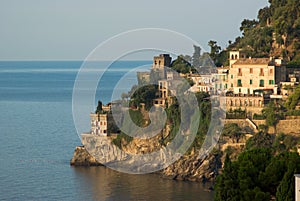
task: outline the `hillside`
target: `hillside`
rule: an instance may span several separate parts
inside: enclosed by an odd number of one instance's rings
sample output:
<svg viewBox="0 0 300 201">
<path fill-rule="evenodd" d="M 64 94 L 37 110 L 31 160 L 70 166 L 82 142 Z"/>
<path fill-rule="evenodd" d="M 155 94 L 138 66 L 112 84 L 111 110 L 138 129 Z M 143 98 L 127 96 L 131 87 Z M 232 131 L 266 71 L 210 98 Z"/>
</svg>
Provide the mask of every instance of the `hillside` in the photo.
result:
<svg viewBox="0 0 300 201">
<path fill-rule="evenodd" d="M 234 42 L 230 41 L 228 46 L 225 51 L 218 52 L 218 56 L 214 59 L 216 63 L 226 65 L 226 56 L 224 56 L 228 50 L 237 49 L 242 49 L 246 52 L 248 56 L 255 57 L 282 57 L 290 66 L 300 66 L 300 0 L 269 0 L 269 6 L 263 8 L 258 11 L 257 19 L 244 19 L 241 24 L 240 29 L 242 36 L 237 37 Z M 215 54 L 212 47 L 211 55 Z"/>
</svg>

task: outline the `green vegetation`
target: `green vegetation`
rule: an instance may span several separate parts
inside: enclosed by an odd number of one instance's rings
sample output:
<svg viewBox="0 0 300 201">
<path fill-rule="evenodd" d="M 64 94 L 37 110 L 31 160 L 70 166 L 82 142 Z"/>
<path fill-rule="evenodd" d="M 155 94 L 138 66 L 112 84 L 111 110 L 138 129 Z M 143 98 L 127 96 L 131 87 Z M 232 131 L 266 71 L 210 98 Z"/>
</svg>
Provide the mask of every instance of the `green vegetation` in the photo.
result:
<svg viewBox="0 0 300 201">
<path fill-rule="evenodd" d="M 120 148 L 121 150 L 122 148 L 123 142 L 129 143 L 129 142 L 133 140 L 133 137 L 130 136 L 125 134 L 122 132 L 119 134 L 118 134 L 116 138 L 112 140 L 113 144 L 114 144 Z"/>
<path fill-rule="evenodd" d="M 221 50 L 221 47 L 217 45 L 217 42 L 212 40 L 211 39 L 208 43 L 208 44 L 210 47 L 210 53 L 209 55 L 210 57 L 214 62 L 216 66 L 220 66 L 221 64 L 219 60 L 220 60 L 219 56 L 218 56 Z M 227 60 L 227 57 L 226 58 Z"/>
<path fill-rule="evenodd" d="M 156 97 L 156 95 L 158 92 L 158 86 L 156 85 L 146 85 L 148 86 L 143 86 L 135 90 L 135 88 L 133 88 L 129 94 L 133 94 L 131 96 L 130 105 L 134 107 L 139 107 L 140 105 L 140 103 L 145 103 L 145 107 L 148 111 L 153 105 L 153 101 Z M 134 90 L 134 94 L 133 92 Z"/>
<path fill-rule="evenodd" d="M 200 148 L 207 133 L 209 127 L 211 116 L 211 104 L 209 99 L 209 94 L 202 92 L 195 94 L 197 99 L 200 112 L 200 117 L 199 128 L 198 126 L 196 137 L 192 145 L 192 147 L 196 148 L 196 149 Z M 187 121 L 191 120 L 192 116 L 192 115 L 188 117 L 181 116 L 181 107 L 185 107 L 185 109 L 191 108 L 191 111 L 187 113 L 190 114 L 194 114 L 193 107 L 188 105 L 184 103 L 179 106 L 179 104 L 175 98 L 175 102 L 166 109 L 167 117 L 167 123 L 170 127 L 170 134 L 164 139 L 162 139 L 162 144 L 166 144 L 174 139 L 175 135 L 176 136 L 180 126 L 182 117 L 185 121 Z M 183 130 L 187 130 L 186 126 L 191 125 L 187 123 L 185 123 L 183 127 Z"/>
<path fill-rule="evenodd" d="M 209 99 L 209 95 L 208 93 L 200 92 L 195 94 L 198 102 L 199 110 L 200 114 L 199 125 L 195 139 L 192 145 L 195 149 L 197 149 L 201 148 L 203 142 L 207 134 L 211 120 L 212 111 L 211 100 Z"/>
<path fill-rule="evenodd" d="M 247 140 L 246 145 L 246 149 L 248 150 L 260 148 L 272 148 L 273 143 L 273 139 L 271 135 L 266 132 L 266 128 L 261 128 L 259 132 L 254 134 L 251 138 Z"/>
<path fill-rule="evenodd" d="M 224 128 L 223 129 L 222 135 L 227 137 L 231 138 L 233 143 L 235 143 L 233 142 L 239 143 L 239 140 L 245 135 L 242 132 L 241 128 L 237 125 L 239 124 L 233 123 L 229 123 L 231 124 L 225 124 Z"/>
<path fill-rule="evenodd" d="M 230 107 L 230 110 L 226 112 L 226 118 L 229 119 L 245 119 L 246 117 L 246 111 L 241 109 L 241 108 L 236 109 L 232 110 Z"/>
<path fill-rule="evenodd" d="M 174 60 L 171 64 L 170 68 L 178 72 L 179 73 L 181 73 L 186 74 L 191 72 L 195 72 L 195 70 L 187 60 L 185 60 L 184 56 L 181 55 L 177 57 L 178 58 Z"/>
<path fill-rule="evenodd" d="M 267 148 L 256 148 L 245 151 L 239 155 L 237 161 L 231 161 L 228 155 L 226 156 L 223 173 L 217 177 L 215 188 L 215 201 L 235 201 L 233 200 L 250 201 L 254 200 L 256 201 L 268 201 L 271 197 L 276 196 L 276 200 L 280 201 L 287 200 L 292 200 L 294 193 L 294 185 L 293 174 L 300 171 L 300 156 L 294 152 L 284 152 L 278 155 L 273 155 L 271 149 Z"/>
<path fill-rule="evenodd" d="M 262 125 L 259 127 L 259 131 L 246 141 L 245 150 L 241 153 L 240 153 L 236 161 L 231 161 L 230 156 L 234 157 L 234 154 L 230 147 L 225 152 L 227 153 L 222 174 L 217 177 L 215 188 L 215 200 L 219 201 L 228 200 L 240 200 L 244 201 L 251 200 L 258 200 L 267 201 L 276 197 L 277 201 L 293 200 L 294 192 L 294 174 L 300 171 L 300 157 L 296 150 L 297 143 L 299 142 L 299 137 L 288 135 L 282 133 L 275 136 L 267 133 L 268 125 Z M 229 124 L 224 126 L 223 135 L 233 138 L 238 135 L 241 131 L 237 124 Z"/>
<path fill-rule="evenodd" d="M 275 134 L 276 132 L 276 126 L 279 121 L 280 120 L 284 118 L 283 112 L 280 104 L 275 103 L 274 101 L 270 101 L 267 105 L 263 110 L 262 113 L 266 120 L 267 127 L 268 126 L 273 126 L 275 130 Z"/>
<path fill-rule="evenodd" d="M 228 64 L 225 58 L 227 58 L 227 52 L 234 49 L 243 49 L 247 56 L 258 57 L 281 57 L 288 62 L 288 67 L 300 67 L 300 36 L 299 32 L 300 26 L 300 0 L 269 0 L 270 5 L 259 10 L 257 19 L 245 19 L 241 22 L 240 31 L 242 32 L 242 36 L 237 37 L 234 42 L 230 41 L 226 50 L 220 51 L 216 41 L 209 41 L 209 45 L 211 48 L 210 57 L 215 61 L 216 66 L 220 66 Z"/>
<path fill-rule="evenodd" d="M 300 139 L 296 137 L 291 135 L 287 135 L 283 133 L 279 133 L 281 134 L 278 134 L 273 142 L 273 147 L 278 153 L 286 151 L 292 151 L 290 150 L 296 151 L 296 147 L 299 140 Z"/>
<path fill-rule="evenodd" d="M 102 105 L 103 107 L 103 105 L 101 101 L 99 99 L 95 113 L 99 114 L 102 113 L 103 113 Z"/>
<path fill-rule="evenodd" d="M 300 85 L 298 85 L 295 89 L 293 94 L 289 96 L 287 102 L 286 100 L 285 106 L 288 110 L 293 111 L 294 111 L 296 107 L 299 103 L 300 99 Z"/>
</svg>

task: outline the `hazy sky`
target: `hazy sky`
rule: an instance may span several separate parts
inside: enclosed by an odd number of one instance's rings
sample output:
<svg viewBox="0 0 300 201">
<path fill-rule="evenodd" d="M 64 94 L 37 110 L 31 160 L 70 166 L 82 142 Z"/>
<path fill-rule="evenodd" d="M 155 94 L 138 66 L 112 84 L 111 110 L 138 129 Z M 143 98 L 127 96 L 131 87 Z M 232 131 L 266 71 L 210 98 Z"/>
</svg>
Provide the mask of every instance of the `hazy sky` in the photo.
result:
<svg viewBox="0 0 300 201">
<path fill-rule="evenodd" d="M 240 35 L 239 29 L 241 21 L 245 18 L 256 18 L 258 9 L 268 5 L 267 0 L 182 0 L 179 1 L 159 0 L 135 0 L 119 1 L 113 0 L 109 1 L 97 0 L 0 0 L 0 60 L 82 60 L 100 43 L 109 38 L 119 33 L 133 29 L 142 28 L 164 28 L 179 32 L 188 36 L 196 41 L 207 49 L 207 42 L 212 39 L 217 41 L 223 48 L 231 40 Z"/>
</svg>

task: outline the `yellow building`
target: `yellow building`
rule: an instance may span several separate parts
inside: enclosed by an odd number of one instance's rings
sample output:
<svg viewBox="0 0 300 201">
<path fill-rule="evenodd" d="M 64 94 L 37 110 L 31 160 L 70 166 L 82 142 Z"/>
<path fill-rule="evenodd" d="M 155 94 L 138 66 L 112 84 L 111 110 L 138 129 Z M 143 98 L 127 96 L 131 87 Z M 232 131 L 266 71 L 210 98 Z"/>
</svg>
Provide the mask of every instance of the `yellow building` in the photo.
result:
<svg viewBox="0 0 300 201">
<path fill-rule="evenodd" d="M 231 51 L 229 57 L 230 64 L 228 78 L 228 90 L 233 92 L 234 94 L 238 94 L 253 95 L 257 90 L 264 91 L 269 91 L 274 94 L 277 94 L 277 85 L 286 80 L 286 69 L 281 60 L 280 59 L 264 58 L 246 58 L 243 54 L 238 51 Z"/>
</svg>

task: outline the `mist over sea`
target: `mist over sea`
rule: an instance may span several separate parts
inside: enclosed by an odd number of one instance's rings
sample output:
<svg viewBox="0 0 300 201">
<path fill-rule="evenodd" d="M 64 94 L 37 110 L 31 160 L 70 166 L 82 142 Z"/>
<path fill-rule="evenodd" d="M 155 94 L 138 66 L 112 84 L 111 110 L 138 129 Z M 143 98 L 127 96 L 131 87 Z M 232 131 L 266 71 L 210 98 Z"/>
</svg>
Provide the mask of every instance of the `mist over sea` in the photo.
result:
<svg viewBox="0 0 300 201">
<path fill-rule="evenodd" d="M 72 92 L 75 79 L 82 62 L 78 61 L 44 61 L 24 62 L 18 61 L 10 62 L 0 61 L 0 135 L 1 139 L 0 154 L 0 200 L 173 200 L 213 200 L 212 192 L 203 191 L 203 185 L 199 183 L 173 181 L 160 178 L 158 174 L 140 175 L 131 175 L 117 172 L 104 167 L 70 167 L 69 162 L 73 154 L 75 147 L 81 144 L 73 122 L 72 113 Z M 119 61 L 112 64 L 109 70 L 105 72 L 98 86 L 95 102 L 100 99 L 105 103 L 109 102 L 115 85 L 121 77 L 131 69 L 139 66 L 150 65 L 152 61 Z M 106 62 L 98 62 L 99 69 L 109 63 Z M 135 74 L 130 74 L 127 79 L 135 79 Z M 93 111 L 86 111 L 87 116 Z"/>
</svg>

